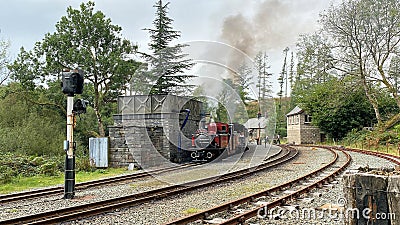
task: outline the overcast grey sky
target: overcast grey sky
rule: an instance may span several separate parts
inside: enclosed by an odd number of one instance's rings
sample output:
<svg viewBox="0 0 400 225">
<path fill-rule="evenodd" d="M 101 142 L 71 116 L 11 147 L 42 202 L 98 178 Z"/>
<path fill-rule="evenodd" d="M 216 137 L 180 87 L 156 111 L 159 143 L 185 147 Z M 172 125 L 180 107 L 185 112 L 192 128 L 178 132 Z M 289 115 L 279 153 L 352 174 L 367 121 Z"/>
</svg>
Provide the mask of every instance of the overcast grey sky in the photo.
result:
<svg viewBox="0 0 400 225">
<path fill-rule="evenodd" d="M 270 58 L 271 72 L 277 74 L 281 69 L 283 61 L 283 49 L 288 47 L 295 51 L 294 46 L 299 34 L 316 31 L 318 15 L 330 5 L 329 1 L 321 0 L 171 0 L 169 16 L 174 19 L 173 26 L 176 30 L 180 30 L 182 35 L 179 41 L 185 42 L 201 40 L 212 41 L 221 41 L 227 44 L 236 45 L 247 54 L 251 56 L 261 50 L 266 51 Z M 84 1 L 70 0 L 0 0 L 0 37 L 11 42 L 10 54 L 12 58 L 16 57 L 22 45 L 28 51 L 32 48 L 35 42 L 42 40 L 45 34 L 54 32 L 56 23 L 65 15 L 68 5 L 77 8 Z M 154 17 L 154 0 L 96 0 L 96 10 L 100 10 L 116 24 L 122 27 L 124 37 L 139 45 L 139 49 L 143 51 L 147 50 L 148 33 L 141 29 L 152 27 L 152 21 Z"/>
</svg>

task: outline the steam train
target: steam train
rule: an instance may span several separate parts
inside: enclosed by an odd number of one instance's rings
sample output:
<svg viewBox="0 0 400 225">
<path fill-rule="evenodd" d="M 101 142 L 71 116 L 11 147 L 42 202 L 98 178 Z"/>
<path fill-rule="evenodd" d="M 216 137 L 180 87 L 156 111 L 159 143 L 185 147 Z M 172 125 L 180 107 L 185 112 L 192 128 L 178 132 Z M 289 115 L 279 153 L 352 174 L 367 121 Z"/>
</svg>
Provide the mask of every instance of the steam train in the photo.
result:
<svg viewBox="0 0 400 225">
<path fill-rule="evenodd" d="M 200 122 L 199 129 L 192 135 L 191 146 L 185 150 L 190 154 L 192 161 L 211 161 L 221 156 L 225 157 L 246 151 L 248 148 L 248 131 L 243 125 L 236 123 L 230 124 L 219 122 L 215 122 L 211 119 L 207 124 L 204 118 Z"/>
</svg>

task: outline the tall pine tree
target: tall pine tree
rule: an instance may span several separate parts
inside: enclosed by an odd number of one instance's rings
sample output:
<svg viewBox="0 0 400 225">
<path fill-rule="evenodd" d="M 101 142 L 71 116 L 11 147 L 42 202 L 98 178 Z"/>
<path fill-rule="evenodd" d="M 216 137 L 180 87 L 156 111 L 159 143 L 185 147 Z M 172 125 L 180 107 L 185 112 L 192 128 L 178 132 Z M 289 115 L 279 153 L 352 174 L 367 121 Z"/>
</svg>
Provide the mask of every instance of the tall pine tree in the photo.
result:
<svg viewBox="0 0 400 225">
<path fill-rule="evenodd" d="M 153 22 L 154 28 L 146 29 L 150 35 L 150 40 L 149 47 L 153 55 L 143 54 L 148 64 L 151 73 L 149 75 L 151 80 L 153 80 L 152 87 L 149 94 L 160 94 L 173 93 L 178 94 L 188 90 L 189 85 L 184 83 L 193 76 L 182 73 L 191 68 L 194 64 L 191 60 L 187 58 L 187 54 L 183 53 L 182 48 L 188 46 L 184 44 L 178 44 L 174 46 L 170 46 L 170 43 L 174 40 L 180 38 L 180 31 L 173 30 L 172 25 L 173 20 L 167 16 L 169 2 L 165 4 L 160 0 L 158 0 L 154 6 L 156 9 L 156 16 Z"/>
</svg>

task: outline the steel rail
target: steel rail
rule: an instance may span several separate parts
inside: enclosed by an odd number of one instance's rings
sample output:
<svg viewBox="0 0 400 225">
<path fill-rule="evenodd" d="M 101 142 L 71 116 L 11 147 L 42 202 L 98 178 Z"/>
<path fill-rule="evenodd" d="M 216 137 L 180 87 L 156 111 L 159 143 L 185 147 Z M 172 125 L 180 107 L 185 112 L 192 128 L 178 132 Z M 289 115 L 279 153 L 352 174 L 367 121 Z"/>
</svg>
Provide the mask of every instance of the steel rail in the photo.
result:
<svg viewBox="0 0 400 225">
<path fill-rule="evenodd" d="M 249 195 L 239 199 L 231 201 L 209 209 L 172 221 L 163 225 L 175 225 L 186 224 L 194 221 L 207 219 L 211 215 L 231 209 L 235 206 L 247 203 L 254 202 L 254 200 L 263 196 L 267 196 L 271 193 L 279 191 L 283 189 L 291 186 L 305 179 L 312 177 L 336 163 L 338 159 L 338 155 L 334 150 L 327 149 L 332 152 L 335 158 L 328 164 L 321 168 L 301 177 L 283 184 L 265 190 L 254 194 Z M 222 224 L 235 224 L 243 222 L 249 218 L 257 215 L 259 207 L 255 212 L 256 214 L 253 212 L 246 213 L 225 222 Z M 302 189 L 298 192 L 292 194 L 285 198 L 281 198 L 274 202 L 269 204 L 270 208 L 272 206 L 274 207 L 279 205 L 288 199 L 299 195 L 306 191 Z M 344 169 L 350 163 L 351 157 L 346 153 L 344 153 L 347 158 L 346 164 L 332 174 L 337 174 L 339 171 Z M 308 190 L 330 178 L 324 178 L 324 179 L 313 184 L 304 189 Z M 259 208 L 261 208 L 266 207 L 263 206 Z"/>
<path fill-rule="evenodd" d="M 343 171 L 344 171 L 346 167 L 350 164 L 351 160 L 351 156 L 347 153 L 341 150 L 346 156 L 346 163 L 328 176 L 325 177 L 318 180 L 318 181 L 304 187 L 299 190 L 296 190 L 294 193 L 288 194 L 269 203 L 265 205 L 256 208 L 252 210 L 225 221 L 221 223 L 221 225 L 242 224 L 247 220 L 256 216 L 257 216 L 260 211 L 266 208 L 273 208 L 281 205 L 288 201 L 301 195 L 308 192 L 314 188 L 322 185 L 332 179 Z M 331 166 L 335 163 L 331 163 L 330 167 Z M 313 173 L 314 175 L 317 173 Z"/>
<path fill-rule="evenodd" d="M 390 154 L 381 152 L 376 152 L 368 150 L 357 149 L 353 148 L 337 147 L 332 147 L 339 150 L 341 150 L 353 152 L 370 155 L 382 158 L 390 161 L 398 165 L 400 165 L 400 157 L 395 155 Z"/>
<path fill-rule="evenodd" d="M 259 165 L 213 177 L 201 179 L 185 183 L 139 193 L 112 199 L 100 201 L 88 204 L 51 211 L 0 221 L 0 224 L 50 224 L 67 221 L 68 220 L 86 217 L 95 215 L 116 209 L 154 200 L 182 193 L 200 188 L 236 179 L 262 171 L 269 168 L 272 168 L 293 159 L 297 156 L 298 152 L 297 150 L 289 150 L 285 153 L 282 156 Z"/>
<path fill-rule="evenodd" d="M 182 165 L 168 168 L 163 168 L 131 174 L 113 177 L 90 181 L 78 183 L 76 185 L 76 189 L 79 190 L 85 189 L 98 186 L 103 185 L 113 184 L 117 182 L 122 182 L 130 180 L 142 178 L 158 174 L 177 170 L 198 165 L 199 164 L 186 164 Z M 27 199 L 40 197 L 50 195 L 64 193 L 64 187 L 60 186 L 55 187 L 43 188 L 40 189 L 28 191 L 14 193 L 10 194 L 0 195 L 0 204 L 8 203 L 20 200 L 25 200 Z"/>
</svg>

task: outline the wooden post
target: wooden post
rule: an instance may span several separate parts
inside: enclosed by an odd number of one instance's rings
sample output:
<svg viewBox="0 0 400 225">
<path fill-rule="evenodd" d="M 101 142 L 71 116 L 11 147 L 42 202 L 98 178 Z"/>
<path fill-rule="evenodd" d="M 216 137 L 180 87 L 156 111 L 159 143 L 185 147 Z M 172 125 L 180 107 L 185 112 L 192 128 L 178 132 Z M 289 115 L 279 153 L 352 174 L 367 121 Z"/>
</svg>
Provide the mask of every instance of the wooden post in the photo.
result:
<svg viewBox="0 0 400 225">
<path fill-rule="evenodd" d="M 386 142 L 386 153 L 390 152 L 389 151 L 389 142 Z"/>
<path fill-rule="evenodd" d="M 397 152 L 400 157 L 400 142 L 398 145 Z"/>
</svg>

